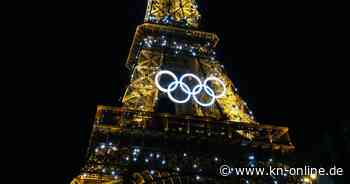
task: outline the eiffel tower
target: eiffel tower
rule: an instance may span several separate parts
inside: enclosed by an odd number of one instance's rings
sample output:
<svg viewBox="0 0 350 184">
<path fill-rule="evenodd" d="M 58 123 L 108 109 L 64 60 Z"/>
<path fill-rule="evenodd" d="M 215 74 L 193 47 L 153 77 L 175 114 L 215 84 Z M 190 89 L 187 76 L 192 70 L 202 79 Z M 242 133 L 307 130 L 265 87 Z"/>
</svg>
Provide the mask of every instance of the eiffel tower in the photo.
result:
<svg viewBox="0 0 350 184">
<path fill-rule="evenodd" d="M 195 0 L 148 0 L 144 23 L 137 27 L 127 61 L 125 65 L 130 72 L 130 82 L 122 99 L 122 107 L 98 105 L 85 164 L 81 169 L 80 174 L 73 179 L 71 184 L 80 184 L 101 183 L 105 184 L 126 183 L 182 183 L 298 183 L 297 179 L 286 176 L 222 176 L 219 172 L 220 166 L 225 164 L 234 167 L 267 167 L 271 166 L 288 168 L 293 162 L 292 155 L 295 148 L 292 144 L 288 132 L 288 128 L 262 124 L 256 121 L 253 115 L 225 71 L 223 66 L 216 58 L 215 48 L 220 40 L 216 34 L 199 31 L 200 14 Z"/>
</svg>

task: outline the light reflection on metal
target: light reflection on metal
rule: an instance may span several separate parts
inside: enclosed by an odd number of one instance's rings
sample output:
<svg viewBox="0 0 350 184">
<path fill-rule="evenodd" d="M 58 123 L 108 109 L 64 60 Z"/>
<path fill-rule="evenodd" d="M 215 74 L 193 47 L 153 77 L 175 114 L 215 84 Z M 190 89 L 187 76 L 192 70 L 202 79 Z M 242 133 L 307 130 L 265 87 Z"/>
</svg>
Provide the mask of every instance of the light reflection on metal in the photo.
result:
<svg viewBox="0 0 350 184">
<path fill-rule="evenodd" d="M 131 78 L 122 100 L 122 107 L 98 106 L 91 138 L 89 150 L 90 154 L 86 164 L 82 169 L 82 173 L 72 180 L 71 184 L 96 183 L 124 183 L 132 179 L 138 183 L 153 182 L 153 177 L 160 181 L 164 179 L 173 179 L 179 177 L 163 170 L 162 173 L 153 168 L 135 173 L 128 178 L 123 176 L 119 167 L 123 164 L 134 164 L 138 162 L 151 163 L 155 158 L 164 166 L 174 163 L 163 158 L 178 158 L 173 156 L 168 156 L 164 153 L 153 151 L 153 141 L 144 141 L 151 134 L 161 141 L 154 142 L 161 142 L 170 135 L 177 137 L 190 135 L 206 142 L 219 138 L 231 144 L 236 144 L 244 147 L 265 149 L 285 153 L 293 151 L 294 147 L 290 140 L 287 127 L 277 127 L 269 125 L 258 124 L 255 120 L 245 101 L 240 97 L 234 84 L 224 71 L 223 66 L 216 59 L 214 51 L 219 39 L 215 34 L 193 29 L 198 27 L 199 14 L 194 0 L 148 0 L 148 4 L 144 24 L 138 26 L 130 50 L 126 65 L 132 72 Z M 170 99 L 178 103 L 186 103 L 192 96 L 196 103 L 179 107 L 187 107 L 186 112 L 159 113 L 156 109 L 158 101 L 159 91 L 167 92 Z M 115 134 L 118 142 L 122 136 L 129 142 L 138 136 L 142 137 L 138 145 L 143 145 L 148 142 L 152 142 L 152 152 L 140 152 L 148 157 L 140 157 L 139 149 L 130 150 L 128 146 L 118 147 L 109 141 Z M 182 75 L 179 80 L 175 74 L 169 71 L 162 73 L 170 76 L 175 80 L 165 88 L 158 85 L 160 69 L 168 66 L 176 71 L 187 73 L 189 69 L 184 67 L 190 67 L 192 72 L 196 74 L 189 73 Z M 188 95 L 182 100 L 176 99 L 171 92 L 180 86 L 182 91 Z M 193 88 L 183 82 L 187 77 L 197 83 Z M 194 158 L 192 152 L 185 150 L 189 152 L 181 154 L 184 158 Z M 174 164 L 174 169 L 180 174 L 185 168 Z M 96 143 L 107 138 L 107 142 L 96 147 Z M 204 92 L 208 98 L 202 98 L 199 92 Z M 204 176 L 195 176 L 192 178 L 203 180 Z M 218 163 L 223 159 L 215 157 L 214 161 Z M 197 75 L 206 78 L 203 83 Z M 215 94 L 214 91 L 223 91 L 219 94 Z M 201 169 L 199 165 L 194 169 Z M 128 155 L 125 151 L 132 153 Z M 213 74 L 211 77 L 206 74 Z"/>
<path fill-rule="evenodd" d="M 197 8 L 197 5 L 195 1 L 196 0 L 148 0 L 148 3 L 146 12 L 145 21 L 148 22 L 160 24 L 166 24 L 183 27 L 192 27 L 196 28 L 199 26 L 200 14 Z"/>
<path fill-rule="evenodd" d="M 143 50 L 140 54 L 138 65 L 134 69 L 133 74 L 128 87 L 125 93 L 122 101 L 124 105 L 131 109 L 138 109 L 142 108 L 142 110 L 147 111 L 153 111 L 157 98 L 158 94 L 158 90 L 154 84 L 153 79 L 155 74 L 159 69 L 159 67 L 163 59 L 163 54 L 155 51 L 151 51 Z"/>
<path fill-rule="evenodd" d="M 225 72 L 220 65 L 221 64 L 214 64 L 209 62 L 205 59 L 200 59 L 199 63 L 205 72 L 209 73 L 213 73 L 217 74 L 216 77 L 220 78 L 223 82 L 225 85 L 226 89 L 226 93 L 224 97 L 222 98 L 217 99 L 217 103 L 220 108 L 222 109 L 223 113 L 227 116 L 230 121 L 233 121 L 247 123 L 252 123 L 256 124 L 255 119 L 254 121 L 254 116 L 249 113 L 249 111 L 250 111 L 245 102 L 239 95 L 235 89 L 235 87 L 233 83 L 229 77 L 225 74 Z M 245 133 L 241 132 L 243 136 L 243 133 L 246 137 L 249 133 Z"/>
<path fill-rule="evenodd" d="M 185 103 L 189 101 L 191 97 L 192 96 L 194 100 L 195 101 L 200 105 L 206 107 L 213 105 L 215 101 L 215 99 L 220 98 L 224 96 L 226 92 L 226 88 L 224 82 L 219 79 L 216 77 L 212 76 L 205 79 L 203 83 L 201 81 L 199 77 L 191 73 L 188 73 L 181 76 L 179 81 L 173 72 L 167 70 L 163 70 L 158 72 L 155 77 L 155 83 L 159 90 L 168 94 L 168 96 L 173 102 L 178 103 Z M 165 74 L 172 77 L 173 81 L 169 84 L 167 88 L 162 87 L 159 83 L 160 79 L 160 77 Z M 221 85 L 223 89 L 221 93 L 216 95 L 213 90 L 208 84 L 209 81 L 215 81 L 219 83 Z M 187 96 L 185 99 L 181 100 L 176 99 L 171 93 L 177 89 L 180 84 L 180 88 Z M 200 101 L 197 97 L 197 95 L 203 90 L 203 88 L 207 95 L 211 97 L 211 99 L 208 103 L 204 103 Z M 196 84 L 191 91 L 189 85 L 183 82 L 184 79 L 190 77 L 196 80 L 198 84 Z"/>
</svg>

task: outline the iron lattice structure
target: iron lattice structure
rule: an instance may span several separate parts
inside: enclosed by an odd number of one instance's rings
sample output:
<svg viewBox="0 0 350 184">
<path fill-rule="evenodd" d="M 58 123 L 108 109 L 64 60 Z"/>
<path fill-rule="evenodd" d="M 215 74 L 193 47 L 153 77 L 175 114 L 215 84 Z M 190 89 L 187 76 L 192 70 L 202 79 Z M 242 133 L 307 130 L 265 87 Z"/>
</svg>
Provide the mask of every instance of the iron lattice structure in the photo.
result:
<svg viewBox="0 0 350 184">
<path fill-rule="evenodd" d="M 256 123 L 253 116 L 246 103 L 240 98 L 234 85 L 229 78 L 224 72 L 220 63 L 215 58 L 215 53 L 214 49 L 219 39 L 215 34 L 185 29 L 146 23 L 138 26 L 126 65 L 133 71 L 129 85 L 123 98 L 123 104 L 130 109 L 139 109 L 145 111 L 154 112 L 157 105 L 157 101 L 159 93 L 154 81 L 155 74 L 162 69 L 170 69 L 175 70 L 179 73 L 185 73 L 189 71 L 197 74 L 202 77 L 206 77 L 208 74 L 212 74 L 224 81 L 227 91 L 226 95 L 218 100 L 216 104 L 209 108 L 202 108 L 195 104 L 177 105 L 177 112 L 183 111 L 200 116 L 206 116 L 213 117 L 217 119 L 227 119 L 234 121 L 249 123 Z M 183 110 L 191 106 L 192 110 Z"/>
<path fill-rule="evenodd" d="M 150 22 L 160 24 L 170 24 L 183 27 L 189 27 L 196 28 L 199 26 L 200 14 L 198 11 L 196 2 L 193 0 L 149 0 L 148 2 L 146 14 L 145 18 L 145 22 Z"/>
<path fill-rule="evenodd" d="M 149 0 L 144 24 L 138 26 L 133 41 L 126 64 L 127 68 L 131 71 L 130 82 L 123 97 L 122 107 L 98 106 L 94 125 L 90 141 L 86 162 L 79 175 L 73 179 L 72 184 L 80 184 L 101 183 L 105 184 L 122 183 L 172 183 L 245 183 L 249 182 L 262 183 L 295 183 L 300 182 L 298 178 L 282 176 L 245 176 L 223 177 L 218 174 L 219 165 L 225 164 L 237 167 L 267 167 L 271 166 L 288 168 L 293 161 L 292 155 L 294 148 L 289 137 L 288 128 L 262 124 L 256 122 L 253 115 L 239 95 L 234 85 L 215 56 L 215 48 L 219 40 L 216 34 L 193 30 L 198 27 L 199 14 L 194 0 Z M 184 104 L 169 103 L 168 96 L 157 88 L 155 81 L 155 75 L 162 70 L 170 70 L 177 74 L 194 73 L 201 79 L 210 76 L 214 76 L 223 81 L 226 88 L 226 94 L 221 98 L 216 99 L 215 103 L 209 107 L 200 106 L 192 100 Z M 198 98 L 203 101 L 208 101 L 208 95 L 199 94 Z M 214 90 L 222 90 L 214 81 L 210 86 Z M 175 94 L 181 97 L 181 93 L 175 92 Z"/>
</svg>

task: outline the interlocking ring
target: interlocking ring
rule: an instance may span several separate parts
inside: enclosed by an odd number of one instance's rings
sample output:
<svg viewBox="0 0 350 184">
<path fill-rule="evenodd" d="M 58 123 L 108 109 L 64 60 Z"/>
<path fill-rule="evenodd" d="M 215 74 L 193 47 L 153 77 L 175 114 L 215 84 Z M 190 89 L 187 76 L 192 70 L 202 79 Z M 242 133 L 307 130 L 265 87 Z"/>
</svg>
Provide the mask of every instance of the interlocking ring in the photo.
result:
<svg viewBox="0 0 350 184">
<path fill-rule="evenodd" d="M 210 106 L 214 103 L 217 98 L 220 98 L 224 96 L 226 92 L 226 88 L 224 82 L 216 77 L 212 76 L 209 77 L 205 79 L 203 83 L 201 81 L 199 77 L 191 73 L 188 73 L 181 76 L 179 80 L 173 72 L 167 70 L 163 70 L 158 72 L 155 77 L 155 83 L 159 90 L 168 94 L 168 96 L 173 102 L 178 103 L 185 103 L 189 101 L 191 97 L 192 96 L 195 102 L 204 107 Z M 169 84 L 167 88 L 162 87 L 159 83 L 160 79 L 160 77 L 165 74 L 170 76 L 175 80 Z M 216 81 L 223 87 L 223 91 L 219 94 L 217 95 L 215 94 L 213 89 L 208 86 L 208 81 Z M 173 90 L 174 92 L 179 85 L 181 89 L 187 95 L 185 99 L 181 100 L 176 99 L 172 94 Z M 211 97 L 210 101 L 206 103 L 201 102 L 197 97 L 197 96 L 203 89 L 207 94 L 207 95 Z M 184 84 L 183 80 L 188 77 L 192 77 L 196 80 L 198 84 L 191 90 L 189 86 L 185 83 Z"/>
</svg>

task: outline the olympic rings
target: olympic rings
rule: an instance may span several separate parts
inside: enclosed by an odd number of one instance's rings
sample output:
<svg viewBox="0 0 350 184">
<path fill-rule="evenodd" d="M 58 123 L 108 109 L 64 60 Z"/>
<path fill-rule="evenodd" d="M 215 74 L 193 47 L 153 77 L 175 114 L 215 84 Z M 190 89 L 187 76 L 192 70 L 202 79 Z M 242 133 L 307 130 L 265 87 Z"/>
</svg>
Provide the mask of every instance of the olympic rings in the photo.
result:
<svg viewBox="0 0 350 184">
<path fill-rule="evenodd" d="M 155 83 L 158 89 L 163 92 L 167 93 L 169 98 L 174 102 L 177 103 L 185 103 L 189 101 L 191 97 L 192 96 L 195 102 L 202 106 L 206 107 L 209 106 L 213 105 L 216 99 L 224 96 L 226 92 L 226 88 L 224 82 L 216 77 L 212 76 L 209 77 L 205 79 L 203 83 L 201 81 L 199 77 L 191 73 L 188 73 L 181 76 L 179 80 L 173 72 L 166 70 L 162 70 L 157 73 L 155 77 Z M 208 81 L 216 81 L 223 87 L 223 91 L 219 94 L 217 95 L 215 94 L 213 89 L 208 86 Z M 175 80 L 169 84 L 167 88 L 162 87 L 159 83 L 160 79 L 160 77 L 165 74 L 165 75 L 169 75 L 169 76 Z M 187 95 L 185 99 L 181 100 L 176 99 L 172 94 L 172 92 L 176 90 L 176 88 L 180 85 L 181 90 Z M 211 97 L 210 101 L 206 103 L 200 102 L 197 96 L 203 89 L 207 94 L 207 95 Z M 185 83 L 184 84 L 183 80 L 188 77 L 191 77 L 196 80 L 198 84 L 191 90 L 189 86 Z"/>
</svg>

